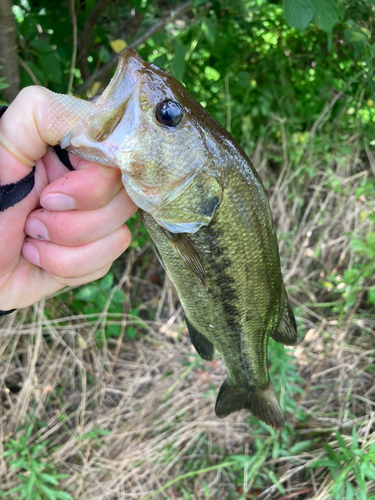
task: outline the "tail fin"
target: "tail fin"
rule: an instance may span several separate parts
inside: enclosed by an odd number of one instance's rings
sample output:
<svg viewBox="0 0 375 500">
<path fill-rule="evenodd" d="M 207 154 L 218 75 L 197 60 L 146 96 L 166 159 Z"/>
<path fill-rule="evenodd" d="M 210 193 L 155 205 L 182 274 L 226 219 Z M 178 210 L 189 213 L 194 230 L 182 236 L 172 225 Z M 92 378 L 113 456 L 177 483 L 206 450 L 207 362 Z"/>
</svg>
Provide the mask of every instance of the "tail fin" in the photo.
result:
<svg viewBox="0 0 375 500">
<path fill-rule="evenodd" d="M 280 429 L 284 424 L 284 420 L 282 412 L 271 384 L 265 389 L 256 389 L 251 392 L 239 387 L 229 385 L 227 378 L 220 389 L 215 408 L 216 415 L 220 418 L 226 417 L 231 413 L 243 409 L 248 409 L 257 418 L 263 421 L 267 424 Z"/>
<path fill-rule="evenodd" d="M 270 335 L 276 341 L 283 344 L 288 345 L 294 345 L 297 340 L 297 329 L 294 314 L 291 307 L 288 299 L 287 298 L 284 310 L 283 315 L 275 332 Z"/>
</svg>

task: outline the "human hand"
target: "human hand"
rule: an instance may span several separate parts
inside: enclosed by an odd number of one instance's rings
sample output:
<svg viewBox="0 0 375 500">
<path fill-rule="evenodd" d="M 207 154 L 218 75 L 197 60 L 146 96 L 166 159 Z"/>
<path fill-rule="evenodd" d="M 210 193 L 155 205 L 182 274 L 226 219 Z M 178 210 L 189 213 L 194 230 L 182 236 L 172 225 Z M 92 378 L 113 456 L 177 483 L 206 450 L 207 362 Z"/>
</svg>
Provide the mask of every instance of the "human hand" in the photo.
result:
<svg viewBox="0 0 375 500">
<path fill-rule="evenodd" d="M 40 87 L 29 87 L 21 91 L 0 120 L 0 132 L 17 152 L 35 164 L 35 185 L 29 195 L 17 204 L 0 213 L 0 310 L 4 311 L 28 306 L 68 285 L 75 286 L 100 278 L 108 272 L 113 261 L 121 255 L 131 242 L 130 230 L 123 224 L 137 209 L 122 186 L 120 170 L 85 161 L 71 155 L 70 160 L 76 171 L 69 171 L 61 162 L 52 148 L 47 149 L 47 145 L 55 145 L 76 125 L 92 104 L 67 96 L 60 96 Z M 32 170 L 0 145 L 0 176 L 1 186 L 17 182 Z"/>
</svg>

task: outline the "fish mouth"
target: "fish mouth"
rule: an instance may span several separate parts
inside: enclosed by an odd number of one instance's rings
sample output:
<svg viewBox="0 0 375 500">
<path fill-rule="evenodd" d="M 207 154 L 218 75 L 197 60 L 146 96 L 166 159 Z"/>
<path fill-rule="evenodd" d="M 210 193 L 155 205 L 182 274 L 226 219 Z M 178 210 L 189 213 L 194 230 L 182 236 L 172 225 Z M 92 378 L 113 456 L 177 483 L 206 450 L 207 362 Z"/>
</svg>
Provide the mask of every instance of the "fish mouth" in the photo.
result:
<svg viewBox="0 0 375 500">
<path fill-rule="evenodd" d="M 130 47 L 121 53 L 115 74 L 101 96 L 97 99 L 93 107 L 90 111 L 70 133 L 61 140 L 61 147 L 87 160 L 96 161 L 110 165 L 110 157 L 120 149 L 124 148 L 126 139 L 131 133 L 138 116 L 137 106 L 132 106 L 131 102 L 137 95 L 143 73 L 146 67 L 146 62 Z M 117 129 L 121 128 L 120 134 Z"/>
</svg>

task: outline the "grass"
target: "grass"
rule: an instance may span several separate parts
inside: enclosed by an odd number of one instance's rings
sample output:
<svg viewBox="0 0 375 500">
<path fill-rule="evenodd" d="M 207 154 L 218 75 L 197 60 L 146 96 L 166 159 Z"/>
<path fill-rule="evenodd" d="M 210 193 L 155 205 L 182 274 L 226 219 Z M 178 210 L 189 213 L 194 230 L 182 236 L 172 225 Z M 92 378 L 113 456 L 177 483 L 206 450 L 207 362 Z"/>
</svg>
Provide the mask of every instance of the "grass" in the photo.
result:
<svg viewBox="0 0 375 500">
<path fill-rule="evenodd" d="M 375 294 L 373 240 L 375 236 L 374 160 L 370 150 L 361 146 L 357 135 L 327 146 L 323 136 L 256 148 L 255 163 L 268 188 L 279 237 L 283 271 L 297 317 L 300 340 L 294 349 L 271 342 L 270 373 L 286 417 L 286 426 L 278 432 L 242 411 L 222 420 L 215 418 L 214 407 L 217 391 L 225 377 L 225 368 L 219 358 L 210 363 L 201 361 L 190 344 L 176 295 L 135 222 L 135 245 L 114 265 L 110 277 L 83 290 L 65 292 L 0 321 L 0 482 L 4 498 L 19 499 L 22 488 L 29 488 L 29 499 L 72 498 L 79 500 L 223 499 L 300 500 L 375 500 Z M 53 492 L 37 490 L 32 474 Z M 279 174 L 270 166 L 276 161 L 282 162 Z"/>
</svg>

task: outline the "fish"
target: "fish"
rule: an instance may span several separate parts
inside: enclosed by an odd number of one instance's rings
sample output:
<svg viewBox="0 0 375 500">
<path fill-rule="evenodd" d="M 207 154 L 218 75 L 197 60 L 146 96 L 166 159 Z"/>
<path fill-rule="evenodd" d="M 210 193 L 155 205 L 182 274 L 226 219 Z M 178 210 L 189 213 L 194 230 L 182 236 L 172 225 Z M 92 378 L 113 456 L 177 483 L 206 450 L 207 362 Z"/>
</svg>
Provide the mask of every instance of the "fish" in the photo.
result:
<svg viewBox="0 0 375 500">
<path fill-rule="evenodd" d="M 227 368 L 227 378 L 220 387 L 214 411 L 220 419 L 242 409 L 248 409 L 253 416 L 276 428 L 283 427 L 284 418 L 268 372 L 267 350 L 269 337 L 285 345 L 292 345 L 298 340 L 295 319 L 282 278 L 277 237 L 268 200 L 261 179 L 249 159 L 236 141 L 188 92 L 185 87 L 164 70 L 143 60 L 134 49 L 127 49 L 121 54 L 114 76 L 91 110 L 63 140 L 61 146 L 81 158 L 121 169 L 123 183 L 128 194 L 137 206 L 159 261 L 176 288 L 184 312 L 190 340 L 203 360 L 213 361 L 215 348 L 221 355 Z"/>
</svg>

